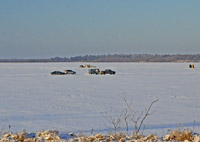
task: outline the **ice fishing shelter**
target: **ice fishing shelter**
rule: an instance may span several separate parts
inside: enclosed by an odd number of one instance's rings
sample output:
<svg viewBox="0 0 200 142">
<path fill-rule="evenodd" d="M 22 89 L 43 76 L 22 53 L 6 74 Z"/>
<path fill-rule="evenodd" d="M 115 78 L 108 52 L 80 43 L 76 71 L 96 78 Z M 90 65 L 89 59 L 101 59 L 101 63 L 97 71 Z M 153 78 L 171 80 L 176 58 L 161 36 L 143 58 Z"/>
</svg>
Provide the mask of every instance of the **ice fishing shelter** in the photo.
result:
<svg viewBox="0 0 200 142">
<path fill-rule="evenodd" d="M 194 64 L 190 64 L 189 67 L 190 68 L 194 68 Z"/>
</svg>

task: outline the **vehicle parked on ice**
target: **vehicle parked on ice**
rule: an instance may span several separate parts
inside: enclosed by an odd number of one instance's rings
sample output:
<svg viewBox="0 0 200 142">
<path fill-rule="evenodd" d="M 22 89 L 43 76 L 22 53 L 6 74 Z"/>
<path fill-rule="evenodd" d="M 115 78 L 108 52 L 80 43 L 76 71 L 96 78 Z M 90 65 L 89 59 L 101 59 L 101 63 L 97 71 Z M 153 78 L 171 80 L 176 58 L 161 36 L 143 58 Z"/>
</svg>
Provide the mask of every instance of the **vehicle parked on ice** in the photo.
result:
<svg viewBox="0 0 200 142">
<path fill-rule="evenodd" d="M 63 72 L 59 71 L 55 71 L 51 72 L 51 75 L 63 75 L 72 74 L 76 74 L 76 72 L 71 70 L 66 70 Z"/>
<path fill-rule="evenodd" d="M 65 75 L 65 73 L 60 71 L 55 71 L 51 72 L 51 75 Z"/>
<path fill-rule="evenodd" d="M 67 74 L 76 74 L 76 72 L 71 70 L 65 70 L 64 73 Z"/>
<path fill-rule="evenodd" d="M 100 73 L 100 70 L 98 69 L 89 69 L 88 72 L 90 74 L 96 74 L 96 75 Z"/>
<path fill-rule="evenodd" d="M 101 71 L 98 69 L 89 69 L 88 72 L 90 74 L 94 74 L 99 75 L 97 74 L 102 75 L 108 74 L 113 75 L 117 72 L 110 70 L 112 69 L 106 69 L 105 71 Z"/>
<path fill-rule="evenodd" d="M 110 69 L 105 69 L 104 73 L 107 74 L 109 74 L 114 75 L 116 72 Z"/>
</svg>

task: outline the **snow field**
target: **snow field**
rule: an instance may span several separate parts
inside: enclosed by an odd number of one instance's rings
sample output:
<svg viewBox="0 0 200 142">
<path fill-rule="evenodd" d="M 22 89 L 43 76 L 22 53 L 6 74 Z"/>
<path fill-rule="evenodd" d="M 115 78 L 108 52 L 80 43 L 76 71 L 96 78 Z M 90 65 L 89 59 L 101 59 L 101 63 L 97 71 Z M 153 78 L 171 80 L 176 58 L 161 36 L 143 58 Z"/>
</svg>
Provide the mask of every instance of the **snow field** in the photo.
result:
<svg viewBox="0 0 200 142">
<path fill-rule="evenodd" d="M 195 69 L 188 69 L 189 63 L 88 63 L 98 67 L 102 70 L 108 68 L 112 69 L 116 71 L 116 75 L 90 75 L 86 72 L 89 70 L 79 68 L 79 65 L 87 63 L 0 63 L 0 129 L 8 130 L 8 125 L 11 125 L 11 130 L 16 131 L 21 131 L 25 129 L 30 132 L 51 129 L 57 129 L 66 132 L 72 132 L 89 131 L 93 129 L 97 131 L 104 131 L 108 127 L 105 125 L 112 126 L 105 120 L 105 112 L 109 113 L 117 117 L 126 107 L 122 97 L 125 96 L 131 102 L 133 108 L 138 115 L 147 108 L 153 100 L 160 99 L 157 103 L 153 105 L 152 110 L 153 114 L 146 119 L 147 129 L 158 133 L 168 128 L 175 128 L 184 124 L 188 127 L 192 127 L 194 120 L 197 130 L 200 122 L 200 99 L 199 95 L 200 91 L 200 63 L 195 63 Z M 75 75 L 53 76 L 49 72 L 56 70 L 63 71 L 70 68 L 78 73 Z M 122 123 L 124 129 L 125 127 Z"/>
</svg>

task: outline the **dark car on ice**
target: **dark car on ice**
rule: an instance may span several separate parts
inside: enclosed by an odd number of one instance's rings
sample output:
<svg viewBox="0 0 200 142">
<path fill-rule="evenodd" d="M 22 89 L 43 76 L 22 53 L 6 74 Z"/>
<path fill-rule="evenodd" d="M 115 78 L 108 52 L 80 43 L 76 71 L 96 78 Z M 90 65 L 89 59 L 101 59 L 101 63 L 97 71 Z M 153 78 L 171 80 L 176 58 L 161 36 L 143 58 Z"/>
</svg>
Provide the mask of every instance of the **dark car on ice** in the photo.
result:
<svg viewBox="0 0 200 142">
<path fill-rule="evenodd" d="M 51 72 L 51 75 L 64 75 L 66 73 L 59 71 L 55 71 Z"/>
<path fill-rule="evenodd" d="M 105 74 L 103 75 L 107 74 L 114 75 L 116 72 L 110 69 L 105 69 L 105 71 L 101 71 L 100 74 Z"/>
<path fill-rule="evenodd" d="M 109 74 L 114 75 L 116 72 L 110 69 L 105 69 L 104 73 L 107 74 Z"/>
</svg>

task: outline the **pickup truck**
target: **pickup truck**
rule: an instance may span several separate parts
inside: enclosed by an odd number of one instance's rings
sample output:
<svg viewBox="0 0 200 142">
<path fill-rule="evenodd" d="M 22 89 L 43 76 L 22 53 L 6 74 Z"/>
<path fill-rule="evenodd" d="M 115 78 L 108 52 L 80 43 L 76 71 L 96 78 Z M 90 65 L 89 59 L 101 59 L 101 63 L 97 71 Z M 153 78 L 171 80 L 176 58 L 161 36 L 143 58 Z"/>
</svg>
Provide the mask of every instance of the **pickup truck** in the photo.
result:
<svg viewBox="0 0 200 142">
<path fill-rule="evenodd" d="M 112 69 L 106 69 L 105 71 L 101 71 L 98 69 L 89 69 L 88 73 L 90 74 L 103 75 L 108 74 L 113 75 L 117 72 L 110 70 Z"/>
<path fill-rule="evenodd" d="M 105 69 L 104 74 L 107 74 L 114 75 L 116 72 L 110 69 Z"/>
</svg>

